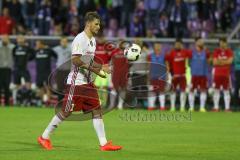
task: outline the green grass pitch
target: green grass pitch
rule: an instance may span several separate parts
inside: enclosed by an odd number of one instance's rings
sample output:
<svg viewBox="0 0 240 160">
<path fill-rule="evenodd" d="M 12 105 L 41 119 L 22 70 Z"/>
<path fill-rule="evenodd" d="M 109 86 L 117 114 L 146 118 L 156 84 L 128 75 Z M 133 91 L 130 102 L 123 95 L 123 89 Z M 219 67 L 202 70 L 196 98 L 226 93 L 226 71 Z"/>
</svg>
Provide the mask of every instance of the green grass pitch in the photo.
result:
<svg viewBox="0 0 240 160">
<path fill-rule="evenodd" d="M 125 149 L 115 152 L 103 152 L 99 151 L 97 138 L 91 121 L 68 121 L 61 124 L 52 136 L 52 141 L 55 149 L 51 151 L 45 151 L 37 144 L 36 140 L 45 128 L 54 113 L 53 109 L 39 108 L 11 107 L 9 108 L 0 107 L 0 160 L 81 160 L 79 159 L 88 160 L 159 160 L 163 159 L 172 160 L 235 160 L 240 158 L 240 113 L 198 113 L 196 112 L 192 113 L 190 121 L 185 120 L 179 121 L 154 119 L 149 122 L 133 119 L 130 121 L 123 120 L 123 115 L 132 115 L 137 112 L 142 115 L 150 113 L 149 111 L 141 110 L 112 111 L 104 116 L 105 126 L 107 138 L 113 140 L 114 143 L 122 145 Z M 159 114 L 159 111 L 153 111 L 152 114 Z M 169 115 L 170 112 L 163 112 Z"/>
</svg>

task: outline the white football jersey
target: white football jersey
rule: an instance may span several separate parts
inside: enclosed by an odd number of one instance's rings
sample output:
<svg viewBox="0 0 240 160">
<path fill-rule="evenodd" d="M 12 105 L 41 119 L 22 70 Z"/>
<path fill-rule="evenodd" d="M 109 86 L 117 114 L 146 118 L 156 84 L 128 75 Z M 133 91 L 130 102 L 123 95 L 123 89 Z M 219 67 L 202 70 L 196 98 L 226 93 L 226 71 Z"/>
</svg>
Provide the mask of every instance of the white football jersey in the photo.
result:
<svg viewBox="0 0 240 160">
<path fill-rule="evenodd" d="M 89 39 L 84 31 L 80 33 L 74 38 L 71 48 L 72 50 L 72 55 L 81 55 L 81 57 L 79 57 L 84 63 L 90 65 L 93 63 L 96 47 L 96 42 L 94 37 L 93 37 L 90 39 Z M 86 69 L 84 69 L 80 67 L 76 67 L 76 66 L 72 64 L 71 71 L 68 76 L 67 83 L 68 84 L 80 85 L 85 84 L 92 82 L 96 76 L 95 74 Z"/>
</svg>

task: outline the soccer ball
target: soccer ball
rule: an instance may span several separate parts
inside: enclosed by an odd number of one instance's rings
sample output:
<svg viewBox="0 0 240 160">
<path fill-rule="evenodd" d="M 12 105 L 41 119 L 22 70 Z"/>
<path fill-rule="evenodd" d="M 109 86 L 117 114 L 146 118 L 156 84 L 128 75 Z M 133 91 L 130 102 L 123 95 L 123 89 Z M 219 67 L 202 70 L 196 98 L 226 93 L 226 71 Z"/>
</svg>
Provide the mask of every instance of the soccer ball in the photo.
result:
<svg viewBox="0 0 240 160">
<path fill-rule="evenodd" d="M 141 50 L 140 46 L 136 44 L 133 44 L 129 47 L 124 49 L 124 56 L 130 61 L 134 61 L 138 60 L 141 54 Z"/>
</svg>

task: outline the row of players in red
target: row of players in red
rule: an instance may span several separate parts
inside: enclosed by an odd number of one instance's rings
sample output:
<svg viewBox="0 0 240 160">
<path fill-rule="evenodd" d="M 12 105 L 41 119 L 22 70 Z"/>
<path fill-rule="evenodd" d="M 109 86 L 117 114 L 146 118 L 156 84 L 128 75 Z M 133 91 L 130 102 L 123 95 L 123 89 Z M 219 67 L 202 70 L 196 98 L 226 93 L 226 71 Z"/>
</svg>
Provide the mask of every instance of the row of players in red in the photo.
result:
<svg viewBox="0 0 240 160">
<path fill-rule="evenodd" d="M 177 39 L 175 43 L 174 48 L 168 53 L 164 53 L 159 42 L 155 43 L 153 49 L 153 53 L 148 55 L 147 60 L 153 64 L 156 63 L 162 63 L 162 65 L 166 66 L 166 72 L 170 74 L 171 78 L 172 90 L 170 98 L 171 102 L 171 110 L 174 111 L 175 109 L 176 93 L 176 89 L 180 88 L 180 110 L 183 111 L 185 110 L 186 100 L 186 64 L 188 60 L 191 68 L 192 75 L 191 84 L 191 89 L 188 95 L 190 110 L 193 110 L 196 90 L 200 90 L 200 111 L 205 112 L 205 105 L 207 94 L 207 79 L 208 65 L 212 64 L 213 68 L 212 72 L 213 80 L 214 93 L 213 97 L 214 105 L 213 111 L 218 111 L 219 109 L 220 89 L 223 88 L 225 105 L 225 110 L 228 111 L 230 110 L 230 94 L 229 90 L 230 84 L 230 72 L 231 66 L 233 59 L 233 51 L 229 48 L 228 48 L 226 39 L 220 39 L 219 44 L 219 48 L 215 49 L 211 55 L 209 51 L 205 46 L 203 40 L 200 38 L 196 38 L 195 42 L 195 46 L 192 50 L 184 49 L 181 39 Z M 113 85 L 116 90 L 120 88 L 125 88 L 127 84 L 128 79 L 125 75 L 128 71 L 128 67 L 124 58 L 111 58 L 123 51 L 121 49 L 117 49 L 113 50 L 112 54 L 106 53 L 106 43 L 100 43 L 97 47 L 96 51 L 96 55 L 102 62 L 106 64 L 112 59 L 114 66 L 122 66 L 120 67 L 114 67 L 112 78 Z M 161 93 L 165 90 L 165 85 L 168 77 L 162 77 L 163 74 L 150 67 L 156 67 L 156 65 L 150 65 L 149 71 L 150 71 L 149 79 L 152 86 L 158 86 L 159 90 L 156 90 L 156 92 Z M 163 110 L 165 109 L 165 98 L 164 94 L 159 94 L 159 100 L 161 104 L 160 108 Z M 149 96 L 148 101 L 149 110 L 151 110 L 155 107 L 154 104 L 155 99 Z M 157 73 L 150 73 L 155 72 Z"/>
</svg>

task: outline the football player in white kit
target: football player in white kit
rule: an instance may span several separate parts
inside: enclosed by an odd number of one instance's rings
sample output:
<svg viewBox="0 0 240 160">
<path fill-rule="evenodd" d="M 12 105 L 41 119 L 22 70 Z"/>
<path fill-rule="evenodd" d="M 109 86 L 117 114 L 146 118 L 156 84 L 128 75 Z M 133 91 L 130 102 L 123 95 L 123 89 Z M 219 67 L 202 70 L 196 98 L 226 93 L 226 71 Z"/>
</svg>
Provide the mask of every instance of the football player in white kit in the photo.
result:
<svg viewBox="0 0 240 160">
<path fill-rule="evenodd" d="M 93 125 L 98 137 L 101 151 L 112 151 L 119 150 L 122 148 L 121 146 L 113 145 L 111 141 L 107 141 L 105 134 L 104 124 L 102 117 L 102 112 L 96 87 L 93 83 L 94 79 L 94 75 L 98 75 L 103 78 L 106 78 L 106 72 L 110 73 L 109 69 L 94 62 L 94 57 L 96 46 L 96 42 L 94 37 L 98 32 L 100 28 L 100 19 L 99 15 L 95 12 L 88 12 L 85 17 L 85 26 L 84 31 L 78 34 L 74 39 L 72 43 L 72 66 L 71 71 L 68 76 L 66 85 L 65 96 L 63 102 L 62 110 L 54 116 L 49 124 L 43 133 L 38 139 L 38 143 L 44 148 L 48 150 L 52 150 L 53 148 L 50 139 L 50 135 L 59 125 L 65 119 L 70 116 L 72 112 L 77 111 L 82 111 L 85 113 L 91 113 L 92 115 Z"/>
</svg>

